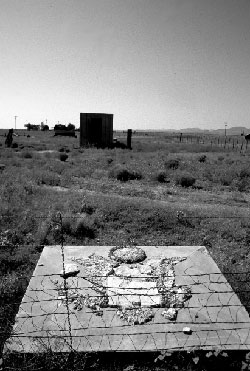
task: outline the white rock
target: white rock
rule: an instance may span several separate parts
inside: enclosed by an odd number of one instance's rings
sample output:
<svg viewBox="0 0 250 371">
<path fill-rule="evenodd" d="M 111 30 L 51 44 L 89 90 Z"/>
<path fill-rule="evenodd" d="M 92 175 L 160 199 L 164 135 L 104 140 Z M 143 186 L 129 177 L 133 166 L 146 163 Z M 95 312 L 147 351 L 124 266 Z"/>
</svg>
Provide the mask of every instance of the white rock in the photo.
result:
<svg viewBox="0 0 250 371">
<path fill-rule="evenodd" d="M 75 276 L 76 274 L 80 272 L 80 270 L 77 264 L 71 263 L 66 263 L 64 267 L 64 270 L 61 270 L 60 275 L 63 277 Z"/>
<path fill-rule="evenodd" d="M 175 320 L 177 316 L 177 312 L 178 313 L 176 309 L 174 308 L 170 308 L 168 309 L 163 311 L 162 314 L 163 317 L 170 320 Z"/>
<path fill-rule="evenodd" d="M 183 333 L 186 334 L 190 335 L 191 333 L 192 335 L 192 331 L 190 327 L 184 327 L 183 329 Z"/>
</svg>

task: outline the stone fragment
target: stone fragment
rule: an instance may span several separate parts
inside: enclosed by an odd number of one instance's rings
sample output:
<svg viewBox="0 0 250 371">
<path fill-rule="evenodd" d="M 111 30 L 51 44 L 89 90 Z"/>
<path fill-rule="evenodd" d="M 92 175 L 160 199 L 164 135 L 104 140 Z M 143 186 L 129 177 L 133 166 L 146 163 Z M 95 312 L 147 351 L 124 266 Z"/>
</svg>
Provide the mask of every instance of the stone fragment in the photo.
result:
<svg viewBox="0 0 250 371">
<path fill-rule="evenodd" d="M 188 335 L 192 334 L 192 331 L 190 327 L 184 327 L 183 329 L 183 333 Z"/>
<path fill-rule="evenodd" d="M 80 270 L 77 264 L 67 263 L 66 263 L 64 267 L 64 270 L 61 270 L 60 275 L 65 278 L 72 276 L 74 276 L 80 272 Z"/>
<path fill-rule="evenodd" d="M 175 320 L 177 316 L 178 311 L 174 308 L 170 308 L 168 309 L 163 311 L 162 314 L 163 317 L 170 320 Z"/>
</svg>

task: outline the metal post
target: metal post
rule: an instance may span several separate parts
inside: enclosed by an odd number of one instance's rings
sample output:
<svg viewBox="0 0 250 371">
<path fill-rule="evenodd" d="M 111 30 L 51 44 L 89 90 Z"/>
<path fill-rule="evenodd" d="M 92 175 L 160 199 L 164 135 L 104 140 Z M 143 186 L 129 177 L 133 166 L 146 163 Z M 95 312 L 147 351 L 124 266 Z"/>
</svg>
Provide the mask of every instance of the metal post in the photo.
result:
<svg viewBox="0 0 250 371">
<path fill-rule="evenodd" d="M 131 144 L 132 133 L 132 129 L 128 129 L 127 132 L 127 147 L 128 149 L 132 149 Z"/>
<path fill-rule="evenodd" d="M 18 116 L 14 116 L 15 120 L 15 131 L 16 129 L 16 120 Z"/>
</svg>

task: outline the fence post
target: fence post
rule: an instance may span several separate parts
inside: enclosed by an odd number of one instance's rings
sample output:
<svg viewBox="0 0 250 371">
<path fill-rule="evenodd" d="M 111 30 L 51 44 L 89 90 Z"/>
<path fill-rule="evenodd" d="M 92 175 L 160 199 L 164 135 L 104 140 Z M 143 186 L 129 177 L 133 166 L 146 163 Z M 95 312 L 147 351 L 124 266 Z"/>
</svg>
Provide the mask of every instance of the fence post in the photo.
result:
<svg viewBox="0 0 250 371">
<path fill-rule="evenodd" d="M 66 303 L 67 315 L 69 329 L 70 345 L 71 351 L 72 349 L 73 343 L 70 318 L 69 302 L 68 293 L 68 289 L 66 280 L 65 267 L 65 263 L 64 244 L 64 239 L 63 222 L 62 215 L 63 214 L 59 213 L 59 218 L 60 224 L 61 230 L 60 228 L 61 240 L 61 248 L 62 260 L 63 272 L 64 287 L 64 291 L 66 299 Z"/>
<path fill-rule="evenodd" d="M 132 149 L 131 144 L 132 133 L 132 129 L 128 129 L 127 132 L 127 147 L 128 149 Z"/>
</svg>

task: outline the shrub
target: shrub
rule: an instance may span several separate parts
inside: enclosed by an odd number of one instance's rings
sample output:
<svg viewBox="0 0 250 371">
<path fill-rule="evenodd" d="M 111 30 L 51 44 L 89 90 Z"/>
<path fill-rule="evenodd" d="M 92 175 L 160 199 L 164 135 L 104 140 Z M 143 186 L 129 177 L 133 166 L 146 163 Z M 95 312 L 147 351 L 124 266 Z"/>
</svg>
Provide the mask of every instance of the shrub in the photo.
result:
<svg viewBox="0 0 250 371">
<path fill-rule="evenodd" d="M 135 180 L 139 180 L 142 178 L 142 174 L 140 172 L 128 170 L 128 169 L 124 167 L 119 166 L 114 168 L 109 172 L 109 176 L 121 181 Z"/>
<path fill-rule="evenodd" d="M 230 174 L 222 174 L 220 177 L 220 183 L 225 186 L 227 186 L 231 185 L 231 184 L 233 180 Z"/>
<path fill-rule="evenodd" d="M 201 155 L 198 159 L 199 162 L 202 163 L 206 162 L 207 158 L 207 156 L 205 155 Z"/>
<path fill-rule="evenodd" d="M 237 176 L 237 174 L 234 168 L 230 167 L 226 167 L 222 169 L 217 169 L 215 173 L 215 179 L 219 181 L 222 185 L 227 186 L 231 185 L 233 181 Z"/>
<path fill-rule="evenodd" d="M 183 174 L 178 174 L 178 175 L 175 180 L 177 186 L 178 185 L 179 185 L 183 187 L 189 187 L 193 186 L 196 180 L 193 176 L 187 173 Z"/>
<path fill-rule="evenodd" d="M 79 238 L 88 237 L 86 238 L 94 239 L 96 234 L 96 229 L 93 221 L 85 217 L 84 217 L 77 219 L 74 232 L 74 235 Z"/>
<path fill-rule="evenodd" d="M 68 159 L 68 155 L 64 153 L 61 153 L 59 157 L 61 161 L 65 161 L 64 162 Z"/>
<path fill-rule="evenodd" d="M 161 183 L 165 183 L 169 182 L 167 178 L 167 175 L 165 171 L 159 171 L 156 176 L 157 181 Z"/>
<path fill-rule="evenodd" d="M 222 156 L 218 156 L 218 161 L 223 161 L 224 159 L 224 157 Z"/>
<path fill-rule="evenodd" d="M 2 277 L 0 281 L 0 294 L 2 301 L 9 302 L 18 299 L 16 298 L 23 295 L 25 290 L 23 286 L 23 280 L 20 279 L 19 275 L 15 272 L 11 272 Z"/>
<path fill-rule="evenodd" d="M 165 166 L 167 169 L 171 169 L 175 170 L 178 169 L 179 165 L 179 160 L 177 159 L 170 159 L 165 162 Z"/>
<path fill-rule="evenodd" d="M 60 147 L 58 151 L 60 152 L 64 152 L 65 150 L 64 146 L 63 148 L 62 146 L 61 149 Z"/>
<path fill-rule="evenodd" d="M 22 153 L 22 157 L 28 159 L 32 158 L 33 156 L 31 152 L 26 151 Z"/>
<path fill-rule="evenodd" d="M 46 171 L 41 171 L 38 176 L 37 179 L 37 183 L 38 185 L 43 184 L 51 186 L 59 186 L 60 184 L 60 177 L 59 175 L 54 173 L 53 171 L 48 171 L 48 170 Z"/>
<path fill-rule="evenodd" d="M 236 187 L 239 192 L 244 192 L 249 190 L 250 186 L 250 180 L 246 177 L 243 178 L 238 181 L 237 180 Z"/>
<path fill-rule="evenodd" d="M 239 174 L 240 179 L 242 179 L 250 177 L 250 170 L 246 168 L 247 169 L 242 169 Z"/>
<path fill-rule="evenodd" d="M 107 160 L 108 164 L 110 164 L 114 161 L 113 160 L 112 158 L 108 158 Z"/>
<path fill-rule="evenodd" d="M 11 147 L 14 148 L 18 148 L 18 143 L 14 142 Z"/>
</svg>

